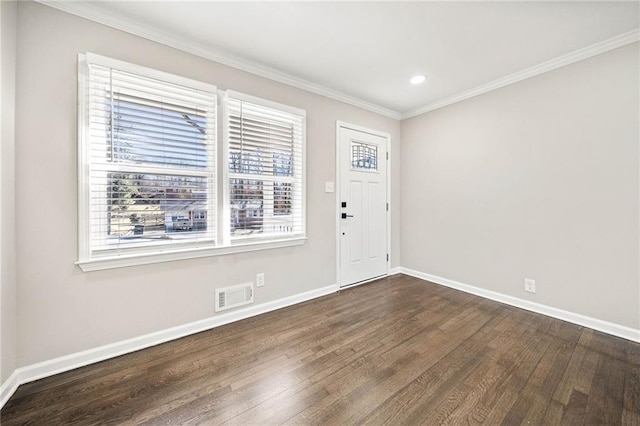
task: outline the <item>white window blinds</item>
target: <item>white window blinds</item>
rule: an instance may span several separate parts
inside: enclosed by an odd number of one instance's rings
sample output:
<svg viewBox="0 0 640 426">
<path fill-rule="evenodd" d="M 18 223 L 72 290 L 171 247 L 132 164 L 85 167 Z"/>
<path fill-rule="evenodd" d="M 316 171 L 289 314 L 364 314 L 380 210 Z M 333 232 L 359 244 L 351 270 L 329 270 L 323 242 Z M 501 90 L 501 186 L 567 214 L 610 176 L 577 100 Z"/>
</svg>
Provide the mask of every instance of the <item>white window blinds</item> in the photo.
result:
<svg viewBox="0 0 640 426">
<path fill-rule="evenodd" d="M 216 232 L 215 189 L 216 92 L 213 86 L 203 91 L 202 84 L 178 77 L 92 55 L 87 57 L 88 72 L 86 125 L 89 133 L 88 146 L 84 147 L 89 173 L 89 220 L 88 226 L 90 254 L 138 251 L 170 245 L 196 245 L 215 241 Z"/>
<path fill-rule="evenodd" d="M 79 55 L 78 115 L 79 215 L 79 258 L 77 264 L 85 271 L 304 244 L 305 238 L 305 111 L 228 90 L 225 94 L 224 113 L 217 110 L 217 88 L 212 85 L 90 53 Z M 216 159 L 218 131 L 225 135 L 220 143 L 225 155 Z M 217 125 L 220 118 L 225 126 Z"/>
<path fill-rule="evenodd" d="M 228 181 L 230 233 L 232 240 L 260 237 L 285 237 L 304 234 L 304 167 L 305 111 L 299 110 L 230 91 L 226 100 Z"/>
</svg>

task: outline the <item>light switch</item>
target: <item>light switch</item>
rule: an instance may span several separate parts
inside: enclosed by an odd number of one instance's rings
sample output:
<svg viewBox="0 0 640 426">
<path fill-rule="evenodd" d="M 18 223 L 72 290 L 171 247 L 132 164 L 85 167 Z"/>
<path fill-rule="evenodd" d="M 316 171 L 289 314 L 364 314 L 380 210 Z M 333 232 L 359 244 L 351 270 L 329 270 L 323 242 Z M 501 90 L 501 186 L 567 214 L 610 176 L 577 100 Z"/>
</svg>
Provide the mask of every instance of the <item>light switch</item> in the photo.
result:
<svg viewBox="0 0 640 426">
<path fill-rule="evenodd" d="M 333 193 L 335 188 L 334 187 L 334 182 L 325 182 L 325 192 L 328 193 Z"/>
</svg>

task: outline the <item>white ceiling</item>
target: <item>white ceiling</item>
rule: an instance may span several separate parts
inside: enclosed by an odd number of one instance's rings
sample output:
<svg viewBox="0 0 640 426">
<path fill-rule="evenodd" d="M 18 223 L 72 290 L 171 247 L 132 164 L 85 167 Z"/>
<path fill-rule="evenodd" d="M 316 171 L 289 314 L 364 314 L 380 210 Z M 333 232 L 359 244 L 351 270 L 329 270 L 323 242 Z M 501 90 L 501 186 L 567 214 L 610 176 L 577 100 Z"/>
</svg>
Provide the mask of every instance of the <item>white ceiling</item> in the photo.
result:
<svg viewBox="0 0 640 426">
<path fill-rule="evenodd" d="M 203 52 L 244 69 L 275 75 L 323 90 L 387 109 L 388 115 L 407 115 L 487 84 L 584 48 L 634 30 L 633 39 L 638 39 L 639 2 L 522 2 L 285 2 L 217 2 L 115 1 L 63 3 L 43 0 L 48 4 L 107 23 L 161 40 L 171 40 L 173 45 L 188 46 L 192 51 Z M 416 74 L 427 74 L 427 81 L 419 86 L 409 85 L 409 78 Z"/>
</svg>

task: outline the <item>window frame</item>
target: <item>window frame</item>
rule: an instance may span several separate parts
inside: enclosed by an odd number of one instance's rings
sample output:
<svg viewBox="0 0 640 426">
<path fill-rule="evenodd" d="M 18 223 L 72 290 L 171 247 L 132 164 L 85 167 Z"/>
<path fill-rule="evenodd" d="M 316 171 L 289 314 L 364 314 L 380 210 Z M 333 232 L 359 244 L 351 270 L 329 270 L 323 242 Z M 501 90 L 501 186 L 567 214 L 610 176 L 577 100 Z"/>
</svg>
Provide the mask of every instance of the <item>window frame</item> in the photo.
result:
<svg viewBox="0 0 640 426">
<path fill-rule="evenodd" d="M 78 115 L 77 119 L 78 179 L 78 259 L 75 263 L 84 272 L 213 256 L 300 245 L 305 244 L 306 237 L 306 111 L 230 91 L 224 92 L 217 89 L 214 85 L 118 60 L 87 52 L 78 54 Z M 108 250 L 99 255 L 92 254 L 90 230 L 92 204 L 90 199 L 91 181 L 91 147 L 89 123 L 89 64 L 95 64 L 116 69 L 137 75 L 177 84 L 216 94 L 215 130 L 213 152 L 213 186 L 208 194 L 213 194 L 212 207 L 215 218 L 212 224 L 215 229 L 215 241 L 174 246 L 164 244 L 142 248 L 136 247 L 121 249 Z M 289 237 L 251 239 L 231 242 L 228 211 L 230 207 L 228 185 L 228 158 L 225 151 L 227 130 L 225 109 L 219 107 L 220 102 L 228 93 L 249 98 L 254 101 L 272 105 L 277 109 L 292 110 L 303 113 L 302 138 L 302 233 Z"/>
<path fill-rule="evenodd" d="M 224 200 L 221 211 L 223 226 L 221 234 L 225 245 L 240 246 L 254 244 L 264 241 L 293 240 L 300 238 L 306 238 L 306 110 L 290 106 L 231 90 L 226 90 L 222 99 L 223 105 L 221 109 L 223 117 L 222 127 L 223 131 L 222 144 L 222 153 L 221 158 L 223 163 L 222 176 L 222 196 Z M 301 173 L 300 180 L 300 187 L 301 231 L 291 236 L 285 234 L 275 235 L 244 237 L 232 238 L 230 218 L 231 214 L 229 181 L 231 177 L 229 158 L 229 138 L 230 116 L 228 104 L 229 99 L 233 99 L 301 117 L 301 129 L 300 164 Z M 254 180 L 261 180 L 262 175 L 256 173 Z M 295 176 L 292 176 L 292 184 Z"/>
</svg>

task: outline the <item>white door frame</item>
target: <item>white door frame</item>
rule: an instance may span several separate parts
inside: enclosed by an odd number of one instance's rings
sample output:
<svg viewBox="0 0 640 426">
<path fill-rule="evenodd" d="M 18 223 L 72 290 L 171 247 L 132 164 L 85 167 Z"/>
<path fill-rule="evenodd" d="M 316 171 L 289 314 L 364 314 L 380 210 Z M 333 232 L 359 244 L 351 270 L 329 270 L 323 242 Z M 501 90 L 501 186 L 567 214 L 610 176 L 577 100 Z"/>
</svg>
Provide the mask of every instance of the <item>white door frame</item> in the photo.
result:
<svg viewBox="0 0 640 426">
<path fill-rule="evenodd" d="M 390 197 L 391 179 L 391 134 L 375 130 L 361 126 L 337 120 L 336 123 L 336 143 L 335 147 L 336 153 L 336 176 L 335 191 L 336 242 L 336 285 L 338 290 L 342 289 L 341 276 L 341 220 L 340 215 L 341 209 L 340 205 L 341 201 L 340 151 L 340 129 L 343 128 L 363 132 L 384 138 L 386 141 L 387 156 L 386 201 L 388 208 L 386 213 L 387 229 L 387 250 L 388 258 L 386 262 L 386 274 L 389 276 L 391 255 L 391 202 Z M 370 280 L 366 280 L 349 286 L 349 288 L 372 281 L 380 277 Z"/>
</svg>

